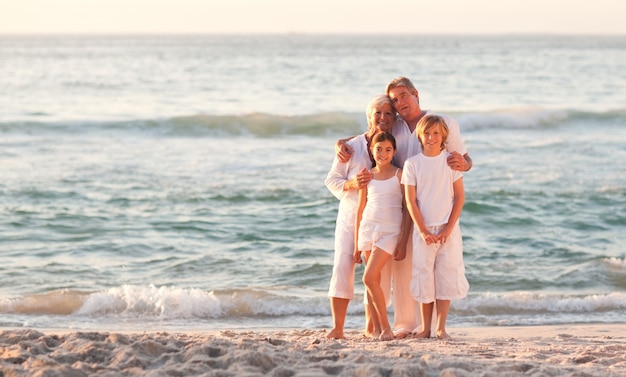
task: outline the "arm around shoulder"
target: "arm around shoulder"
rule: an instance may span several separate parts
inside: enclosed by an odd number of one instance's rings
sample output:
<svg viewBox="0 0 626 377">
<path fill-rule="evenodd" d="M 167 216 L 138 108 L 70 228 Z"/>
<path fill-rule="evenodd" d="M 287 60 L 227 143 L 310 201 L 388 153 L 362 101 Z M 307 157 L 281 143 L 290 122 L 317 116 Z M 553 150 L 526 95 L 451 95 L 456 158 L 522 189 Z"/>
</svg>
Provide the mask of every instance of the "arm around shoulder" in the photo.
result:
<svg viewBox="0 0 626 377">
<path fill-rule="evenodd" d="M 338 140 L 335 144 L 335 148 L 336 156 L 339 161 L 344 163 L 350 160 L 352 153 L 354 152 L 352 148 L 348 143 L 355 136 L 351 136 L 346 138 Z"/>
<path fill-rule="evenodd" d="M 463 171 L 468 171 L 472 169 L 473 165 L 473 161 L 467 152 L 463 156 L 464 160 L 465 160 L 467 165 L 465 170 Z"/>
</svg>

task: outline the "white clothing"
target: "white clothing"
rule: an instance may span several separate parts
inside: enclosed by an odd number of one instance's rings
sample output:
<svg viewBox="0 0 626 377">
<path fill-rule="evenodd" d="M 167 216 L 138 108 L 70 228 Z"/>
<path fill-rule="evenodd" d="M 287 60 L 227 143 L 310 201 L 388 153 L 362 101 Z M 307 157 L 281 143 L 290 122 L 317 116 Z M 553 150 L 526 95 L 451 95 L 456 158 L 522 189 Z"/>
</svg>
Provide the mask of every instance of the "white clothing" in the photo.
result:
<svg viewBox="0 0 626 377">
<path fill-rule="evenodd" d="M 355 221 L 358 202 L 358 190 L 344 191 L 343 187 L 346 181 L 353 179 L 362 168 L 371 169 L 372 165 L 367 146 L 367 141 L 364 134 L 355 137 L 346 143 L 354 150 L 349 162 L 342 163 L 335 157 L 331 168 L 325 180 L 325 185 L 340 201 L 335 230 L 334 255 L 333 271 L 329 288 L 328 297 L 354 299 L 354 284 L 355 264 L 353 258 L 355 234 Z"/>
<path fill-rule="evenodd" d="M 405 259 L 399 261 L 391 260 L 391 269 L 393 293 L 394 317 L 394 331 L 405 333 L 420 332 L 422 327 L 419 312 L 419 304 L 413 299 L 411 291 L 413 251 L 414 250 L 412 236 L 407 243 L 407 251 Z M 421 147 L 416 132 L 410 132 L 408 124 L 399 116 L 392 127 L 392 133 L 396 140 L 397 150 L 394 159 L 395 165 L 402 167 L 407 159 L 421 152 Z M 462 155 L 467 153 L 460 132 L 460 128 L 456 120 L 447 115 L 437 114 L 443 117 L 449 129 L 449 133 L 445 149 L 449 152 L 457 151 Z M 426 115 L 434 113 L 427 111 Z"/>
<path fill-rule="evenodd" d="M 467 294 L 469 287 L 465 274 L 463 260 L 462 237 L 458 220 L 447 242 L 427 245 L 423 240 L 418 229 L 414 226 L 413 235 L 413 261 L 411 285 L 411 291 L 414 299 L 422 303 L 429 303 L 437 299 L 448 300 L 462 298 Z M 403 171 L 402 180 L 403 185 L 415 186 L 417 203 L 426 226 L 430 228 L 431 233 L 438 234 L 448 222 L 454 203 L 454 192 L 453 185 L 455 181 L 462 178 L 462 174 L 451 169 L 447 163 L 448 152 L 443 151 L 432 158 L 421 153 L 406 160 Z"/>
<path fill-rule="evenodd" d="M 376 246 L 389 254 L 393 255 L 400 235 L 402 220 L 402 213 L 403 199 L 402 188 L 398 179 L 397 172 L 390 179 L 380 180 L 372 179 L 369 183 L 367 189 L 367 202 L 362 215 L 361 221 L 359 225 L 358 249 L 362 251 L 371 250 Z"/>
<path fill-rule="evenodd" d="M 411 291 L 414 299 L 421 303 L 431 303 L 436 300 L 451 300 L 465 298 L 469 289 L 469 284 L 465 276 L 465 269 L 463 261 L 462 236 L 458 222 L 445 243 L 439 243 L 427 245 L 417 230 L 413 233 L 413 240 L 415 247 L 413 253 L 413 267 L 411 285 Z M 435 236 L 445 227 L 441 225 L 428 228 Z"/>
<path fill-rule="evenodd" d="M 404 119 L 398 116 L 392 128 L 392 134 L 396 140 L 397 150 L 394 158 L 394 162 L 396 166 L 402 167 L 408 158 L 416 155 L 422 151 L 421 146 L 416 132 L 417 128 L 412 132 L 410 132 L 408 125 Z M 434 113 L 428 110 L 425 115 L 438 115 L 442 117 L 448 126 L 449 132 L 445 145 L 448 152 L 458 152 L 462 155 L 467 154 L 460 132 L 459 124 L 451 117 L 447 115 Z"/>
<path fill-rule="evenodd" d="M 391 260 L 391 282 L 386 284 L 393 286 L 394 327 L 394 330 L 399 333 L 406 333 L 419 332 L 421 328 L 421 318 L 419 314 L 419 304 L 413 299 L 411 289 L 413 251 L 413 244 L 412 237 L 409 237 L 407 243 L 407 250 L 405 258 L 401 261 Z"/>
<path fill-rule="evenodd" d="M 462 173 L 451 169 L 447 163 L 447 157 L 451 154 L 443 151 L 438 155 L 432 158 L 421 153 L 406 160 L 403 171 L 401 183 L 405 185 L 415 186 L 418 205 L 426 226 L 435 226 L 447 223 L 454 203 L 454 196 L 453 183 L 458 179 L 462 178 Z"/>
</svg>

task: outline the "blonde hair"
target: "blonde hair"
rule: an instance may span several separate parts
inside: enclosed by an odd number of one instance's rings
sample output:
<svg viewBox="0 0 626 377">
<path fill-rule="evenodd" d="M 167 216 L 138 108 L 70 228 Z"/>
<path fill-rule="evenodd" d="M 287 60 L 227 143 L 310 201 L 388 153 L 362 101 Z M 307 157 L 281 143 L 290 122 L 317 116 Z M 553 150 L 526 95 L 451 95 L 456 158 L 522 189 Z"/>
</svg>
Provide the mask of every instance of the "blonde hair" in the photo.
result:
<svg viewBox="0 0 626 377">
<path fill-rule="evenodd" d="M 380 94 L 380 95 L 375 96 L 369 103 L 366 110 L 366 114 L 368 118 L 371 114 L 371 113 L 375 108 L 383 105 L 386 104 L 390 105 L 393 110 L 393 104 L 391 100 L 388 96 L 384 94 Z"/>
<path fill-rule="evenodd" d="M 366 117 L 368 129 L 369 129 L 373 126 L 370 123 L 370 118 L 375 109 L 385 104 L 389 105 L 394 113 L 395 115 L 395 109 L 391 100 L 387 95 L 381 94 L 374 97 L 369 103 L 366 110 Z"/>
<path fill-rule="evenodd" d="M 441 127 L 442 141 L 440 146 L 440 150 L 444 150 L 446 141 L 449 133 L 449 129 L 443 117 L 436 115 L 426 115 L 419 121 L 416 127 L 416 133 L 419 141 L 423 149 L 424 145 L 422 140 L 426 131 L 438 125 Z"/>
</svg>

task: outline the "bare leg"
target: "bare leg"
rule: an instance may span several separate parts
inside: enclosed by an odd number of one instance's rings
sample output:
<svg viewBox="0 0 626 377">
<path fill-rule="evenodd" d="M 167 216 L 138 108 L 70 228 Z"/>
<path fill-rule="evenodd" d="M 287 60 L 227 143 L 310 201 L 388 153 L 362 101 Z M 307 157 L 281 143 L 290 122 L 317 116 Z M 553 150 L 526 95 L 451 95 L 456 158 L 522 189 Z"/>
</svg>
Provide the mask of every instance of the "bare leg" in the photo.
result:
<svg viewBox="0 0 626 377">
<path fill-rule="evenodd" d="M 342 298 L 333 297 L 330 299 L 331 305 L 331 310 L 333 318 L 334 328 L 327 334 L 326 338 L 340 339 L 344 339 L 344 328 L 347 311 L 350 300 Z"/>
<path fill-rule="evenodd" d="M 429 303 L 420 303 L 420 313 L 423 326 L 421 332 L 414 335 L 418 338 L 429 338 L 430 336 L 432 320 L 432 314 L 434 306 L 433 302 Z"/>
<path fill-rule="evenodd" d="M 375 336 L 373 335 L 375 331 L 374 324 L 372 320 L 372 314 L 371 314 L 369 306 L 367 302 L 364 302 L 365 317 L 365 321 L 366 323 L 365 328 L 364 335 L 368 337 Z"/>
<path fill-rule="evenodd" d="M 390 340 L 394 339 L 394 335 L 391 330 L 391 326 L 388 319 L 385 296 L 381 286 L 381 272 L 390 258 L 392 256 L 381 249 L 375 248 L 371 253 L 370 257 L 365 270 L 363 281 L 367 289 L 368 294 L 380 322 L 381 333 L 379 339 L 384 340 Z"/>
<path fill-rule="evenodd" d="M 436 300 L 437 320 L 437 328 L 436 330 L 437 338 L 442 339 L 450 339 L 450 337 L 447 333 L 445 328 L 450 305 L 450 300 Z"/>
<path fill-rule="evenodd" d="M 365 335 L 369 337 L 378 337 L 381 332 L 381 327 L 380 320 L 374 307 L 372 298 L 367 290 L 365 292 L 365 305 L 366 327 Z M 371 249 L 363 252 L 364 256 L 365 265 L 366 267 L 371 254 Z"/>
<path fill-rule="evenodd" d="M 366 330 L 365 335 L 371 337 L 378 337 L 381 332 L 381 327 L 380 320 L 372 302 L 372 299 L 366 291 L 367 303 L 365 304 L 366 322 Z"/>
</svg>

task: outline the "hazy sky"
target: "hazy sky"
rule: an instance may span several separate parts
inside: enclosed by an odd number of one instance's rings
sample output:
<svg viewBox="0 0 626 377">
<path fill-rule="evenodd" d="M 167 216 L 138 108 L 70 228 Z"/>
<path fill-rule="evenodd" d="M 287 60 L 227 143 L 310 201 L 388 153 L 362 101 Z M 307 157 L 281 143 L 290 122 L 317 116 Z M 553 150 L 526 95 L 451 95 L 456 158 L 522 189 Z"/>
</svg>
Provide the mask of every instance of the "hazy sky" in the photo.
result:
<svg viewBox="0 0 626 377">
<path fill-rule="evenodd" d="M 473 0 L 294 0 L 0 0 L 0 34 L 13 33 L 403 33 L 539 33 L 578 34 L 626 34 L 626 0 Z"/>
</svg>

